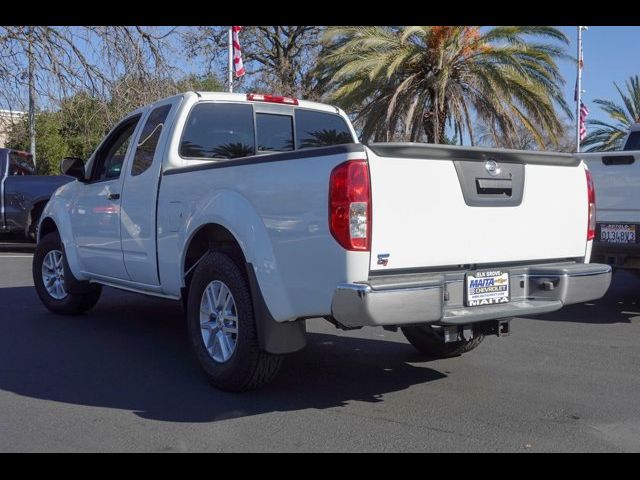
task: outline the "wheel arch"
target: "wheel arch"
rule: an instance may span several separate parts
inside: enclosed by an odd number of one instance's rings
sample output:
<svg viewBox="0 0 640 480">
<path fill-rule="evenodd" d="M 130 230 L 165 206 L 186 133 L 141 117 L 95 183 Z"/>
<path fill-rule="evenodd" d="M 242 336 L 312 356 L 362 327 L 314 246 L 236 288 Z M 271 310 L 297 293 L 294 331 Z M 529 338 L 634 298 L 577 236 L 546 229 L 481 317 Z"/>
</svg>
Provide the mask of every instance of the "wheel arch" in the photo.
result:
<svg viewBox="0 0 640 480">
<path fill-rule="evenodd" d="M 85 273 L 84 275 L 82 264 L 78 254 L 69 216 L 69 202 L 65 199 L 59 199 L 55 195 L 46 203 L 40 217 L 37 234 L 37 242 L 39 243 L 46 234 L 53 232 L 58 232 L 65 250 L 65 257 L 71 272 L 79 280 L 89 280 Z"/>
<path fill-rule="evenodd" d="M 185 278 L 185 286 L 187 286 L 187 279 L 201 258 L 209 251 L 214 249 L 227 253 L 234 261 L 238 267 L 244 270 L 247 262 L 244 252 L 240 243 L 229 229 L 218 223 L 206 223 L 196 228 L 187 241 L 181 261 L 181 271 Z"/>
<path fill-rule="evenodd" d="M 270 310 L 277 321 L 289 321 L 297 318 L 284 277 L 274 250 L 272 240 L 262 217 L 248 199 L 238 192 L 227 190 L 218 190 L 202 199 L 192 211 L 187 210 L 183 227 L 177 234 L 177 250 L 162 252 L 163 248 L 159 245 L 159 255 L 169 268 L 171 255 L 176 255 L 175 272 L 179 278 L 170 278 L 164 283 L 178 295 L 181 287 L 184 287 L 185 258 L 194 237 L 205 227 L 210 232 L 212 228 L 221 239 L 228 240 L 232 237 L 242 252 L 245 260 L 253 265 L 261 288 Z M 172 269 L 164 268 L 165 278 Z M 161 280 L 164 270 L 161 263 Z"/>
<path fill-rule="evenodd" d="M 40 219 L 40 224 L 39 224 L 37 241 L 40 241 L 41 238 L 50 233 L 55 232 L 59 233 L 59 229 L 54 219 L 49 216 L 47 216 Z"/>
<path fill-rule="evenodd" d="M 295 352 L 303 348 L 306 344 L 306 326 L 304 321 L 288 322 L 277 322 L 272 315 L 265 301 L 253 266 L 247 259 L 241 243 L 229 229 L 218 223 L 213 222 L 201 225 L 195 230 L 186 243 L 181 265 L 181 272 L 184 276 L 184 286 L 182 290 L 182 298 L 186 298 L 193 273 L 199 262 L 209 251 L 219 251 L 228 255 L 244 275 L 250 291 L 260 347 L 269 353 L 280 354 Z"/>
</svg>

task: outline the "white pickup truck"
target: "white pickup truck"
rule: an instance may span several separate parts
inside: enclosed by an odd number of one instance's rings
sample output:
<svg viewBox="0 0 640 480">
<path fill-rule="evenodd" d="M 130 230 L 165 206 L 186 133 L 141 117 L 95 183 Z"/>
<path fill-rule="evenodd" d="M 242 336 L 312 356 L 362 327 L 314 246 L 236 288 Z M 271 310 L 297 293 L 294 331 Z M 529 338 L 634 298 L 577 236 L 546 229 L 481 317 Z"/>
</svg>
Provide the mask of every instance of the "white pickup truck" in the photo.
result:
<svg viewBox="0 0 640 480">
<path fill-rule="evenodd" d="M 623 151 L 591 153 L 582 154 L 583 159 L 592 173 L 598 200 L 598 206 L 596 218 L 596 235 L 593 248 L 593 258 L 621 269 L 627 269 L 640 274 L 640 128 L 640 124 L 633 125 L 624 141 Z"/>
<path fill-rule="evenodd" d="M 600 298 L 610 285 L 611 267 L 589 263 L 594 212 L 593 189 L 583 162 L 571 155 L 414 144 L 360 144 L 345 112 L 327 105 L 268 95 L 188 92 L 134 111 L 111 131 L 85 165 L 79 159 L 65 159 L 61 169 L 78 180 L 59 188 L 42 214 L 33 264 L 34 285 L 45 307 L 58 314 L 78 314 L 97 304 L 102 285 L 185 302 L 190 344 L 210 381 L 219 388 L 238 391 L 264 385 L 276 375 L 284 355 L 305 346 L 305 319 L 322 317 L 343 329 L 377 326 L 401 330 L 417 349 L 431 356 L 452 356 L 471 350 L 488 334 L 508 334 L 510 317 L 551 312 L 565 305 Z"/>
</svg>

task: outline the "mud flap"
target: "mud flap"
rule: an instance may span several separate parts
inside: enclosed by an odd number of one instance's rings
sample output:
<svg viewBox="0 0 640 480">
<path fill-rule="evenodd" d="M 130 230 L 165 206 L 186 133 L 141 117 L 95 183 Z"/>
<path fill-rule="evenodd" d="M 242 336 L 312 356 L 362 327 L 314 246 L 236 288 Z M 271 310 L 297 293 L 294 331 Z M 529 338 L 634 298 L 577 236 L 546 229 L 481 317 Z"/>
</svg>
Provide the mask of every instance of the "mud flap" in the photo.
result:
<svg viewBox="0 0 640 480">
<path fill-rule="evenodd" d="M 281 354 L 292 353 L 300 350 L 306 346 L 306 324 L 305 320 L 301 320 L 290 322 L 276 322 L 271 315 L 261 292 L 252 263 L 246 263 L 247 275 L 249 282 L 260 347 L 269 353 L 276 354 Z"/>
</svg>

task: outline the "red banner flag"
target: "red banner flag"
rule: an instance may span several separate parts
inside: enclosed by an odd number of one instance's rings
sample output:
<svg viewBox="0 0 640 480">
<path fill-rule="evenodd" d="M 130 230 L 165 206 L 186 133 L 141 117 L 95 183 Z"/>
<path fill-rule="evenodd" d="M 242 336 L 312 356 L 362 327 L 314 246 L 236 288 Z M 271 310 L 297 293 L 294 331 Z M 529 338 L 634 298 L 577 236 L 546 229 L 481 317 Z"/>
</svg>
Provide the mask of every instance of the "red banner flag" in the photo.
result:
<svg viewBox="0 0 640 480">
<path fill-rule="evenodd" d="M 242 59 L 241 49 L 239 41 L 239 33 L 242 27 L 240 26 L 232 26 L 232 33 L 233 55 L 234 72 L 236 77 L 240 77 L 246 74 L 243 64 Z"/>
<path fill-rule="evenodd" d="M 583 141 L 587 134 L 586 123 L 586 119 L 589 113 L 589 109 L 581 101 L 580 106 L 579 131 L 580 140 Z"/>
</svg>

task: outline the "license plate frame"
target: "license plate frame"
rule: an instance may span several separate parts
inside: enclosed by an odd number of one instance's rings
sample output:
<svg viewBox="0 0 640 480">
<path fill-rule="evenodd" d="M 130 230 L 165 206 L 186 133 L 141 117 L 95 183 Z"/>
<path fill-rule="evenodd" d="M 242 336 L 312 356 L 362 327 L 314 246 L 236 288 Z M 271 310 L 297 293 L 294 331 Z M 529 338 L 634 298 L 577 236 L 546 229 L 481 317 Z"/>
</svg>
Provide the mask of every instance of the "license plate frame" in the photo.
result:
<svg viewBox="0 0 640 480">
<path fill-rule="evenodd" d="M 505 304 L 511 302 L 510 291 L 510 276 L 508 271 L 497 269 L 485 269 L 466 273 L 465 278 L 465 306 L 470 307 Z"/>
</svg>

